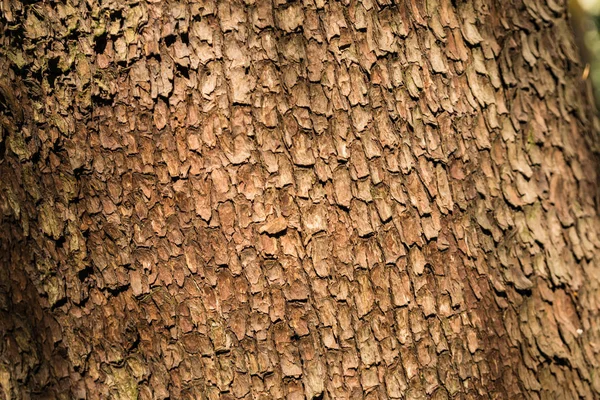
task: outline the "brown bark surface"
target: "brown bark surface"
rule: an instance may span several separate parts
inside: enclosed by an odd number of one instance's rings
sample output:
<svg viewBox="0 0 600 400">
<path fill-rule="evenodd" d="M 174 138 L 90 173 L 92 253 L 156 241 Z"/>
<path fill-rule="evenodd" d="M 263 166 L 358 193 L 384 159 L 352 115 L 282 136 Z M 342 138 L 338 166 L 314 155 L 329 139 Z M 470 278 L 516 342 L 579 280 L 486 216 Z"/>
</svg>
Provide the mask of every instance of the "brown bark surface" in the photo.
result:
<svg viewBox="0 0 600 400">
<path fill-rule="evenodd" d="M 533 1 L 369 0 L 106 1 L 27 2 L 4 0 L 0 4 L 0 370 L 0 398 L 127 399 L 299 399 L 598 398 L 600 394 L 600 290 L 597 131 L 587 83 L 582 81 L 564 0 Z"/>
</svg>

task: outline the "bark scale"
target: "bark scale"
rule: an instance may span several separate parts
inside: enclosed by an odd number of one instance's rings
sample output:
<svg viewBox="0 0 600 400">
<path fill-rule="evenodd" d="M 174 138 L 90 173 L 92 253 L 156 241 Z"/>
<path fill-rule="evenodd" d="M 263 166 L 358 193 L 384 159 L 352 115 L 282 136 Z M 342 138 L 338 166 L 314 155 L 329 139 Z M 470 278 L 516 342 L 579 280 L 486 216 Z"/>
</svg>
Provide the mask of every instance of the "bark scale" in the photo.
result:
<svg viewBox="0 0 600 400">
<path fill-rule="evenodd" d="M 4 1 L 1 5 L 0 88 L 0 384 L 3 398 L 227 399 L 544 398 L 595 398 L 600 395 L 600 319 L 597 123 L 568 25 L 564 1 L 499 1 L 283 0 L 136 2 L 79 0 L 62 3 Z"/>
</svg>

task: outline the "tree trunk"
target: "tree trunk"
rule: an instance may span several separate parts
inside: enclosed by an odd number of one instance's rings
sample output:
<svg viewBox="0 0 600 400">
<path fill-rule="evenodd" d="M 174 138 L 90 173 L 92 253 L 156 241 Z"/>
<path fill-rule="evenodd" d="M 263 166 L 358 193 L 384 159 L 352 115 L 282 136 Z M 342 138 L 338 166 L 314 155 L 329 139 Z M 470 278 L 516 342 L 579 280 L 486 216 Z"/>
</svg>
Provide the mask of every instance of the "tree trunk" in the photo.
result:
<svg viewBox="0 0 600 400">
<path fill-rule="evenodd" d="M 0 211 L 0 384 L 4 398 L 123 399 L 297 399 L 598 398 L 600 394 L 600 240 L 597 138 L 598 128 L 588 83 L 583 81 L 564 0 L 427 0 L 355 0 L 136 1 L 4 2 L 0 4 L 2 31 L 0 51 Z"/>
</svg>

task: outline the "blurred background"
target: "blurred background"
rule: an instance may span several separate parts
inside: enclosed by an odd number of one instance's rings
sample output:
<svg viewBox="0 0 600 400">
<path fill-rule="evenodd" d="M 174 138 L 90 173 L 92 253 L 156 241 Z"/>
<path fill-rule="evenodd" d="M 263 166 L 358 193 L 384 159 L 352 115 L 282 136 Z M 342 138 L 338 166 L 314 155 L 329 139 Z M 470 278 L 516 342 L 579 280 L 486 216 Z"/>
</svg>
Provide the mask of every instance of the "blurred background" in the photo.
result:
<svg viewBox="0 0 600 400">
<path fill-rule="evenodd" d="M 583 74 L 584 79 L 591 79 L 594 89 L 597 109 L 600 104 L 600 0 L 569 0 L 569 9 L 572 17 L 571 20 L 574 31 L 575 31 L 576 41 L 580 51 L 585 68 Z"/>
</svg>

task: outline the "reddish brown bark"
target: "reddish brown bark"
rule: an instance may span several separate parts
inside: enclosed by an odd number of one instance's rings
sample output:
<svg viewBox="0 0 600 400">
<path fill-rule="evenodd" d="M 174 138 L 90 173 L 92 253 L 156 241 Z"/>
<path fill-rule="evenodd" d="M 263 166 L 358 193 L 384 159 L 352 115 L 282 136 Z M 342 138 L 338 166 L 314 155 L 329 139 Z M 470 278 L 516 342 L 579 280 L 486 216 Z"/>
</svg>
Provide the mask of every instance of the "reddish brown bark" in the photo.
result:
<svg viewBox="0 0 600 400">
<path fill-rule="evenodd" d="M 425 1 L 359 0 L 146 2 L 84 1 L 25 3 L 3 0 L 0 57 L 0 179 L 0 384 L 4 398 L 228 399 L 374 398 L 595 398 L 600 395 L 600 357 L 597 156 L 597 123 L 569 29 L 564 1 Z"/>
</svg>

